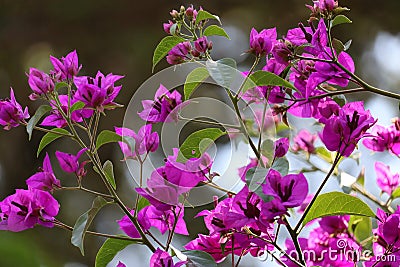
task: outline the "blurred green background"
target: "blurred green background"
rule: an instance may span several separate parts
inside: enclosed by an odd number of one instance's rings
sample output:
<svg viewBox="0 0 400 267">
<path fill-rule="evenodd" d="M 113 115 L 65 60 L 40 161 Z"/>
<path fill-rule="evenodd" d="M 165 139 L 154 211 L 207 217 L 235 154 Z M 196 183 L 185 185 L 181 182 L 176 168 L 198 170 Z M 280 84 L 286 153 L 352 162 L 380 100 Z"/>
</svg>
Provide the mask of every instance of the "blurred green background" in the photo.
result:
<svg viewBox="0 0 400 267">
<path fill-rule="evenodd" d="M 60 57 L 75 49 L 79 52 L 79 62 L 84 66 L 80 74 L 93 75 L 99 70 L 105 73 L 111 73 L 126 75 L 122 82 L 123 88 L 116 101 L 126 105 L 137 87 L 146 79 L 151 76 L 151 65 L 152 53 L 159 40 L 165 35 L 161 24 L 169 19 L 169 11 L 182 5 L 193 4 L 197 7 L 202 6 L 207 10 L 219 16 L 231 35 L 232 41 L 223 44 L 233 48 L 229 49 L 215 47 L 216 57 L 230 56 L 229 52 L 235 52 L 242 65 L 248 64 L 246 56 L 238 56 L 247 49 L 249 32 L 252 26 L 259 30 L 263 28 L 277 27 L 279 36 L 284 35 L 288 28 L 296 27 L 299 21 L 305 22 L 309 13 L 303 1 L 294 0 L 280 1 L 265 0 L 255 1 L 222 0 L 216 1 L 122 1 L 82 0 L 58 1 L 41 0 L 37 1 L 1 0 L 0 5 L 0 90 L 1 99 L 9 96 L 9 86 L 14 88 L 17 99 L 32 112 L 37 108 L 38 103 L 29 101 L 27 97 L 30 93 L 26 73 L 30 67 L 36 67 L 46 71 L 50 70 L 49 55 Z M 353 43 L 350 52 L 356 63 L 356 70 L 366 81 L 388 88 L 395 88 L 400 83 L 396 73 L 396 63 L 400 56 L 400 20 L 397 13 L 400 7 L 400 2 L 396 0 L 388 0 L 381 4 L 371 0 L 341 1 L 341 5 L 349 7 L 352 11 L 347 15 L 353 20 L 353 24 L 336 28 L 333 34 L 344 42 L 353 38 Z M 93 266 L 95 256 L 102 240 L 87 236 L 86 244 L 86 256 L 82 257 L 78 249 L 69 244 L 70 233 L 57 229 L 36 228 L 22 233 L 0 232 L 0 266 Z M 42 163 L 43 155 L 36 157 L 36 150 L 42 134 L 34 133 L 32 140 L 28 143 L 26 131 L 23 127 L 0 133 L 0 200 L 14 192 L 14 188 L 25 188 L 25 179 L 32 175 Z M 72 226 L 78 216 L 91 206 L 91 197 L 77 193 L 70 197 L 56 192 L 56 197 L 63 203 L 60 218 Z M 120 109 L 109 113 L 102 123 L 100 128 L 110 128 L 115 125 L 122 125 L 124 110 Z M 109 219 L 109 223 L 99 224 L 98 229 L 108 229 L 121 214 L 110 208 L 101 212 L 100 217 Z M 55 150 L 74 152 L 67 143 L 58 142 L 48 148 L 55 170 L 59 170 L 53 155 Z M 105 146 L 100 153 L 103 158 L 115 158 L 117 162 L 121 157 L 120 152 L 112 146 Z M 86 179 L 92 188 L 103 189 L 90 171 Z M 376 75 L 376 69 L 382 70 L 388 66 L 385 76 Z M 72 177 L 58 177 L 64 184 L 68 184 L 68 179 L 74 181 Z M 117 173 L 122 174 L 122 164 L 115 164 Z M 164 62 L 155 69 L 159 70 L 168 65 Z M 375 52 L 380 49 L 387 54 L 381 55 Z M 109 232 L 116 233 L 115 224 Z M 385 55 L 390 57 L 386 60 L 381 60 Z M 216 43 L 222 43 L 222 39 L 217 39 Z"/>
</svg>

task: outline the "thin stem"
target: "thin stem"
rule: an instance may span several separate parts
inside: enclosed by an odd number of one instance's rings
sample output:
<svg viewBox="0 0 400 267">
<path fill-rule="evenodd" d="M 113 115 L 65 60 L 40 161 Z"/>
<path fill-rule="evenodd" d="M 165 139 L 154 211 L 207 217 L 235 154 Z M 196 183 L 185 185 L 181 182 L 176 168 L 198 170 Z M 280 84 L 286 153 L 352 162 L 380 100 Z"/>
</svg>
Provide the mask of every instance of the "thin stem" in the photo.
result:
<svg viewBox="0 0 400 267">
<path fill-rule="evenodd" d="M 263 131 L 265 122 L 265 116 L 267 108 L 269 95 L 269 91 L 268 90 L 266 101 L 263 108 L 262 119 L 262 121 L 260 127 L 260 131 L 258 141 L 257 149 L 260 153 L 261 152 L 262 136 Z"/>
<path fill-rule="evenodd" d="M 239 257 L 237 262 L 236 263 L 235 267 L 239 267 L 239 265 L 241 261 L 242 257 L 243 259 L 244 254 L 244 250 L 243 249 Z"/>
<path fill-rule="evenodd" d="M 353 89 L 337 90 L 339 91 L 330 92 L 323 94 L 312 96 L 311 95 L 308 99 L 304 98 L 293 99 L 291 100 L 297 102 L 301 101 L 304 101 L 312 99 L 320 99 L 326 97 L 333 96 L 337 95 L 355 93 L 368 91 L 364 88 L 351 88 Z"/>
<path fill-rule="evenodd" d="M 244 86 L 249 78 L 250 74 L 251 75 L 255 68 L 258 64 L 260 60 L 260 58 L 261 57 L 257 56 L 250 69 L 243 81 L 236 95 L 235 94 L 235 99 L 238 99 L 244 87 Z"/>
<path fill-rule="evenodd" d="M 106 194 L 95 191 L 85 188 L 81 186 L 77 186 L 79 187 L 62 187 L 58 189 L 61 190 L 74 190 L 87 192 L 97 196 L 106 197 L 104 198 L 116 199 L 113 196 Z"/>
<path fill-rule="evenodd" d="M 299 262 L 288 254 L 285 250 L 284 250 L 274 241 L 270 238 L 270 240 L 266 239 L 255 234 L 250 231 L 245 233 L 252 235 L 254 237 L 259 239 L 263 241 L 271 244 L 281 253 L 291 261 L 295 264 L 302 267 L 306 267 L 306 266 Z M 276 260 L 284 266 L 288 266 L 286 264 L 282 264 L 284 263 L 279 259 L 275 257 L 273 253 L 270 253 L 274 258 Z M 269 252 L 268 249 L 267 252 Z"/>
<path fill-rule="evenodd" d="M 87 231 L 84 233 L 96 236 L 104 237 L 109 238 L 122 240 L 126 240 L 134 242 L 141 243 L 143 242 L 142 239 L 126 237 L 122 236 L 113 235 L 102 233 L 91 231 Z M 61 222 L 56 220 L 55 222 L 54 220 L 54 225 L 62 229 L 66 230 L 73 231 L 73 227 L 72 227 Z"/>
<path fill-rule="evenodd" d="M 302 251 L 302 250 L 299 243 L 298 239 L 298 235 L 295 230 L 291 227 L 288 221 L 287 221 L 285 217 L 283 220 L 285 223 L 285 225 L 291 237 L 296 250 L 299 257 L 299 261 L 304 265 L 306 265 Z"/>
<path fill-rule="evenodd" d="M 331 28 L 331 19 L 328 19 L 328 28 L 327 32 L 328 36 L 328 45 L 330 48 L 332 56 L 330 57 L 333 57 L 333 61 L 337 62 L 337 56 L 334 49 L 332 41 L 331 30 L 332 26 Z M 329 53 L 328 56 L 330 56 Z"/>
<path fill-rule="evenodd" d="M 218 127 L 224 126 L 222 127 L 228 128 L 241 129 L 241 127 L 236 125 L 226 124 L 225 124 L 218 122 L 209 121 L 197 119 L 187 118 L 183 117 L 179 115 L 178 118 L 178 119 L 187 121 L 192 122 L 201 123 L 211 125 L 220 126 Z"/>
<path fill-rule="evenodd" d="M 378 88 L 371 85 L 370 85 L 356 75 L 350 71 L 340 63 L 338 62 L 334 62 L 335 64 L 350 76 L 360 85 L 366 89 L 368 91 L 385 96 L 399 100 L 400 100 L 400 95 L 395 93 Z"/>
<path fill-rule="evenodd" d="M 231 251 L 232 267 L 235 267 L 234 247 L 235 242 L 234 244 L 234 236 L 233 234 L 231 238 L 232 246 Z"/>
<path fill-rule="evenodd" d="M 157 239 L 149 230 L 145 232 L 146 234 L 146 235 L 150 236 L 153 240 L 154 241 L 163 249 L 165 250 L 165 246 L 158 240 Z"/>
<path fill-rule="evenodd" d="M 174 223 L 172 228 L 169 232 L 169 234 L 166 245 L 165 251 L 168 251 L 170 245 L 172 241 L 174 234 L 178 221 L 178 220 L 183 209 L 182 205 L 181 207 L 180 205 L 179 210 L 177 215 L 174 209 L 173 211 L 174 215 Z M 185 198 L 184 201 L 182 202 L 185 202 Z"/>
<path fill-rule="evenodd" d="M 43 127 L 34 126 L 34 128 L 33 129 L 47 133 L 51 133 L 62 136 L 69 137 L 73 137 L 73 135 L 55 131 L 51 129 L 41 128 Z M 21 125 L 27 126 L 28 123 L 24 121 L 20 121 Z"/>
<path fill-rule="evenodd" d="M 336 167 L 336 166 L 339 162 L 341 157 L 340 153 L 337 153 L 334 161 L 329 171 L 312 199 L 309 204 L 306 208 L 302 216 L 294 229 L 294 230 L 298 235 L 302 223 L 310 210 L 316 199 L 321 192 L 323 188 L 327 182 L 334 171 Z"/>
<path fill-rule="evenodd" d="M 262 159 L 261 158 L 261 155 L 257 149 L 257 148 L 251 138 L 241 117 L 240 111 L 238 105 L 238 100 L 234 97 L 232 95 L 229 90 L 227 90 L 228 94 L 231 99 L 234 108 L 236 115 L 237 113 L 238 119 L 241 125 L 241 129 L 242 133 L 244 133 L 247 138 L 250 145 L 258 160 Z"/>
<path fill-rule="evenodd" d="M 97 110 L 95 116 L 95 121 L 93 129 L 91 138 L 90 145 L 89 149 L 92 151 L 95 151 L 95 141 L 97 134 L 98 125 L 99 125 L 100 114 Z"/>
<path fill-rule="evenodd" d="M 386 205 L 386 203 L 378 199 L 373 195 L 358 184 L 356 183 L 355 183 L 351 185 L 351 188 L 357 192 L 358 192 L 372 201 L 380 207 L 385 210 L 391 212 L 389 213 L 394 213 L 394 211 L 392 207 L 388 205 Z"/>
<path fill-rule="evenodd" d="M 236 193 L 235 193 L 216 184 L 212 182 L 207 182 L 201 181 L 200 184 L 207 185 L 219 190 L 227 193 L 232 195 L 236 195 Z"/>
<path fill-rule="evenodd" d="M 140 164 L 140 176 L 139 187 L 142 187 L 143 173 L 143 162 L 140 157 L 140 155 L 137 155 L 138 160 Z M 138 207 L 140 195 L 138 193 L 136 196 L 134 212 L 134 217 L 137 218 Z"/>
</svg>

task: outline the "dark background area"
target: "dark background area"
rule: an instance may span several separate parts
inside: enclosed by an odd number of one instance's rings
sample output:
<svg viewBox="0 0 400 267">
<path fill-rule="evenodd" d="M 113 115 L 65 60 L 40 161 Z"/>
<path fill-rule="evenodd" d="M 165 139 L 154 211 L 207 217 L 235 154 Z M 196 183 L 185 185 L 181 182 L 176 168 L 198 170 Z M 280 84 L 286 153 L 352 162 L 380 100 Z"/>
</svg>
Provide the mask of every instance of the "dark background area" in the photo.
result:
<svg viewBox="0 0 400 267">
<path fill-rule="evenodd" d="M 222 23 L 238 28 L 247 36 L 251 28 L 261 29 L 277 26 L 280 37 L 290 28 L 296 27 L 299 21 L 305 22 L 309 13 L 303 1 L 294 0 L 280 1 L 195 1 L 189 2 L 167 1 L 75 1 L 24 1 L 13 1 L 0 1 L 0 95 L 2 99 L 9 95 L 9 86 L 13 87 L 18 101 L 24 106 L 28 105 L 31 115 L 40 103 L 28 101 L 29 90 L 26 73 L 30 67 L 36 67 L 48 71 L 51 66 L 48 60 L 49 55 L 60 57 L 75 49 L 79 55 L 79 61 L 83 66 L 81 75 L 95 75 L 98 69 L 105 73 L 111 73 L 126 75 L 122 82 L 123 88 L 116 102 L 127 105 L 137 87 L 146 79 L 151 76 L 151 63 L 153 50 L 164 34 L 161 24 L 169 19 L 169 11 L 174 8 L 178 9 L 180 5 L 192 3 L 220 16 Z M 86 244 L 86 256 L 82 257 L 78 249 L 69 244 L 70 233 L 57 229 L 37 228 L 21 233 L 12 233 L 0 232 L 0 266 L 64 266 L 68 262 L 78 262 L 87 266 L 92 266 L 101 240 L 87 236 Z M 400 20 L 397 13 L 400 7 L 400 2 L 395 0 L 386 1 L 382 4 L 371 0 L 341 1 L 341 5 L 349 7 L 352 11 L 347 15 L 355 22 L 351 25 L 338 27 L 333 34 L 342 40 L 354 39 L 350 52 L 356 62 L 356 71 L 360 72 L 363 52 L 371 43 L 380 30 L 396 35 L 400 30 Z M 24 127 L 0 132 L 0 200 L 14 192 L 15 188 L 25 188 L 25 179 L 32 175 L 42 163 L 44 152 L 37 159 L 36 152 L 42 133 L 35 132 L 29 143 Z M 67 200 L 65 194 L 56 194 L 57 199 L 69 203 L 62 207 L 61 216 L 66 222 L 73 224 L 76 218 L 91 206 L 90 197 L 76 193 L 73 201 Z M 102 120 L 101 128 L 110 128 L 116 125 L 122 125 L 124 109 L 120 109 L 108 113 L 107 118 Z M 54 150 L 75 152 L 68 144 L 59 141 L 48 148 L 56 172 L 58 167 L 54 157 Z M 101 149 L 101 157 L 120 159 L 121 155 L 112 145 Z M 91 187 L 101 189 L 96 177 L 90 173 L 86 180 Z M 163 61 L 155 70 L 159 70 L 168 65 Z M 63 182 L 68 183 L 68 177 L 57 177 Z M 116 165 L 116 173 L 123 174 Z M 362 77 L 371 82 L 375 82 L 368 77 Z"/>
</svg>

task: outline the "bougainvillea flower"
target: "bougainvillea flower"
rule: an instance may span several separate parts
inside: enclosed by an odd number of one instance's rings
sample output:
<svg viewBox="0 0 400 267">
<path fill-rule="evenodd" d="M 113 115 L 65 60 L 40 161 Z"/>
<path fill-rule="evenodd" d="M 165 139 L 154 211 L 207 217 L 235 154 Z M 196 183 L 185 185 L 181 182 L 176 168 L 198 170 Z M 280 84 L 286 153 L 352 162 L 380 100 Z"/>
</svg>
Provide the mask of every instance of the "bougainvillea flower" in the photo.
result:
<svg viewBox="0 0 400 267">
<path fill-rule="evenodd" d="M 316 0 L 318 1 L 313 1 L 314 5 L 313 6 L 309 5 L 307 5 L 305 6 L 311 9 L 313 15 L 316 15 L 320 13 L 324 13 L 333 11 L 334 9 L 338 7 L 338 1 L 332 0 Z"/>
<path fill-rule="evenodd" d="M 229 242 L 224 244 L 220 242 L 221 239 L 220 234 L 215 234 L 210 236 L 206 235 L 199 234 L 198 237 L 187 244 L 183 247 L 187 250 L 199 250 L 204 251 L 210 254 L 214 259 L 217 263 L 219 263 L 223 261 L 226 257 L 228 255 L 231 253 L 231 248 L 232 246 L 230 240 Z M 225 248 L 223 252 L 222 247 L 222 246 L 223 244 Z M 241 250 L 240 248 L 239 253 Z"/>
<path fill-rule="evenodd" d="M 380 152 L 387 150 L 396 155 L 400 155 L 400 130 L 398 130 L 394 124 L 388 127 L 384 127 L 379 125 L 375 125 L 372 129 L 370 135 L 366 138 L 362 142 L 364 146 L 371 150 L 375 151 Z"/>
<path fill-rule="evenodd" d="M 16 101 L 13 89 L 11 89 L 10 92 L 10 99 L 0 100 L 0 125 L 4 126 L 4 129 L 7 130 L 12 129 L 10 128 L 15 127 L 19 126 L 20 122 L 21 122 L 30 117 L 28 112 L 28 108 L 23 109 L 21 105 Z"/>
<path fill-rule="evenodd" d="M 298 174 L 289 174 L 283 177 L 282 177 L 280 173 L 272 169 L 268 172 L 265 183 L 261 186 L 263 186 L 263 193 L 266 195 L 272 196 L 279 199 L 283 205 L 287 208 L 291 208 L 296 207 L 301 205 L 305 199 L 308 193 L 308 184 L 306 179 L 302 173 Z"/>
<path fill-rule="evenodd" d="M 343 156 L 349 156 L 354 150 L 358 142 L 365 134 L 368 129 L 375 124 L 376 120 L 371 115 L 369 111 L 364 109 L 363 102 L 352 102 L 344 105 L 339 111 L 338 116 L 334 115 L 327 121 L 323 130 L 320 134 L 320 137 L 328 150 L 338 152 Z"/>
<path fill-rule="evenodd" d="M 178 44 L 169 51 L 167 56 L 166 59 L 169 64 L 174 65 L 182 63 L 190 59 L 188 55 L 192 49 L 191 43 L 189 42 L 183 42 Z"/>
<path fill-rule="evenodd" d="M 195 50 L 200 53 L 204 53 L 209 49 L 212 44 L 207 38 L 208 37 L 204 36 L 195 41 L 194 44 Z"/>
<path fill-rule="evenodd" d="M 114 83 L 125 76 L 115 75 L 110 73 L 106 76 L 99 71 L 94 78 L 86 76 L 76 77 L 74 79 L 75 86 L 78 88 L 74 96 L 75 99 L 83 102 L 88 107 L 96 109 L 102 112 L 107 105 L 111 106 L 115 105 L 114 101 L 122 87 L 123 86 L 114 86 Z"/>
<path fill-rule="evenodd" d="M 145 121 L 153 123 L 162 122 L 166 122 L 177 121 L 178 117 L 176 108 L 182 103 L 181 96 L 179 92 L 175 90 L 171 92 L 167 89 L 161 84 L 155 94 L 154 100 L 142 100 L 143 111 L 139 113 L 140 118 L 141 118 Z"/>
<path fill-rule="evenodd" d="M 242 181 L 245 182 L 246 182 L 246 175 L 248 170 L 257 166 L 258 164 L 258 159 L 256 158 L 251 158 L 249 163 L 245 166 L 242 167 L 238 169 L 239 176 L 240 176 Z"/>
<path fill-rule="evenodd" d="M 80 162 L 79 161 L 79 160 L 83 153 L 87 151 L 88 150 L 87 148 L 83 148 L 75 155 L 58 151 L 54 152 L 57 158 L 61 168 L 66 172 L 70 173 L 74 173 L 78 176 L 81 177 L 85 175 L 86 171 L 84 170 L 84 166 L 85 166 L 87 162 L 86 161 Z"/>
<path fill-rule="evenodd" d="M 289 138 L 281 138 L 275 141 L 275 157 L 283 157 L 287 153 L 289 146 Z"/>
<path fill-rule="evenodd" d="M 397 209 L 393 214 L 388 214 L 378 208 L 377 215 L 380 220 L 377 220 L 378 228 L 373 231 L 376 237 L 376 242 L 373 243 L 373 248 L 374 256 L 365 262 L 366 267 L 397 267 L 400 260 L 400 205 Z"/>
<path fill-rule="evenodd" d="M 126 266 L 123 262 L 119 261 L 116 267 L 126 267 Z"/>
<path fill-rule="evenodd" d="M 265 29 L 260 32 L 258 32 L 253 27 L 250 33 L 250 51 L 258 56 L 259 56 L 270 53 L 271 51 L 273 46 L 276 41 L 277 36 L 276 29 L 276 28 L 269 29 Z"/>
<path fill-rule="evenodd" d="M 40 171 L 33 175 L 25 181 L 29 189 L 37 189 L 46 191 L 53 192 L 53 189 L 56 189 L 61 187 L 60 182 L 55 176 L 51 165 L 50 159 L 47 152 L 43 162 L 43 166 Z"/>
<path fill-rule="evenodd" d="M 308 97 L 316 88 L 319 84 L 326 82 L 333 85 L 337 85 L 343 87 L 347 86 L 349 82 L 350 76 L 343 70 L 337 66 L 333 63 L 318 61 L 315 64 L 315 71 L 309 77 L 307 82 L 306 91 L 306 97 Z M 338 56 L 338 62 L 346 68 L 349 72 L 354 73 L 355 69 L 354 62 L 350 55 L 342 51 Z M 327 53 L 322 53 L 317 57 L 324 60 L 328 60 L 331 58 L 325 54 Z"/>
<path fill-rule="evenodd" d="M 53 108 L 50 115 L 46 116 L 43 120 L 41 124 L 43 126 L 53 126 L 58 128 L 62 128 L 66 126 L 67 122 L 57 108 L 55 101 L 51 101 L 50 104 Z M 84 118 L 90 118 L 93 114 L 93 109 L 83 108 L 84 109 L 74 110 L 71 114 L 71 121 L 74 123 L 78 122 L 82 122 Z M 66 115 L 68 110 L 68 105 L 71 106 L 77 102 L 77 100 L 73 98 L 69 100 L 67 95 L 58 95 L 60 105 L 61 103 L 61 108 Z"/>
<path fill-rule="evenodd" d="M 310 27 L 306 27 L 302 26 L 302 28 L 298 27 L 297 28 L 289 29 L 286 35 L 285 40 L 290 42 L 292 45 L 296 46 L 300 46 L 307 43 L 311 40 L 313 32 L 312 28 Z M 307 33 L 307 37 L 306 35 Z"/>
<path fill-rule="evenodd" d="M 59 81 L 72 80 L 78 73 L 82 66 L 78 64 L 78 56 L 76 50 L 74 50 L 68 54 L 60 60 L 52 56 L 50 56 L 50 60 L 54 68 L 54 70 L 50 73 L 54 75 L 54 76 L 57 81 Z"/>
<path fill-rule="evenodd" d="M 131 158 L 134 159 L 138 156 L 146 154 L 150 152 L 153 152 L 157 150 L 159 143 L 159 137 L 157 132 L 152 132 L 152 124 L 148 124 L 143 126 L 139 130 L 137 134 L 132 130 L 128 128 L 123 128 L 115 127 L 115 132 L 119 135 L 123 137 L 128 140 L 128 144 L 125 142 L 120 141 L 119 144 L 122 151 L 125 159 Z M 131 140 L 134 143 L 130 143 Z"/>
<path fill-rule="evenodd" d="M 49 192 L 35 189 L 25 190 L 17 189 L 15 194 L 9 196 L 0 202 L 0 230 L 5 230 L 15 232 L 17 232 L 32 228 L 37 224 L 50 228 L 54 226 L 54 218 L 58 213 L 59 209 L 59 205 L 58 203 Z"/>
<path fill-rule="evenodd" d="M 164 167 L 162 170 L 164 177 L 171 183 L 179 187 L 179 191 L 183 193 L 188 191 L 195 186 L 201 181 L 207 180 L 206 175 L 210 173 L 212 164 L 213 162 L 208 153 L 204 153 L 198 158 L 191 158 L 187 159 L 185 163 L 178 161 L 179 149 L 175 148 L 173 150 L 173 155 L 168 156 Z"/>
<path fill-rule="evenodd" d="M 141 236 L 140 234 L 130 219 L 127 215 L 124 215 L 121 219 L 117 221 L 121 230 L 130 237 L 133 238 L 141 238 Z M 134 215 L 134 210 L 133 210 L 129 212 L 132 213 L 130 214 Z"/>
<path fill-rule="evenodd" d="M 377 183 L 383 192 L 385 192 L 390 196 L 395 189 L 399 187 L 400 181 L 400 177 L 398 173 L 396 174 L 392 174 L 390 170 L 390 166 L 385 165 L 381 162 L 375 162 L 375 171 L 377 175 Z"/>
<path fill-rule="evenodd" d="M 162 250 L 159 248 L 157 248 L 157 249 L 153 254 L 150 259 L 150 267 L 178 267 L 182 266 L 188 262 L 185 261 L 181 261 L 175 264 L 174 263 L 172 258 L 167 252 Z"/>
<path fill-rule="evenodd" d="M 168 34 L 171 34 L 171 27 L 175 24 L 170 20 L 169 19 L 168 23 L 163 23 L 163 27 L 164 31 Z"/>
<path fill-rule="evenodd" d="M 152 172 L 151 176 L 147 181 L 147 188 L 136 188 L 137 193 L 149 200 L 150 204 L 161 210 L 169 210 L 173 206 L 177 206 L 179 203 L 179 198 L 180 194 L 178 186 L 171 183 L 165 178 L 165 174 L 163 172 L 163 167 L 160 167 Z"/>
<path fill-rule="evenodd" d="M 292 147 L 292 150 L 296 152 L 301 150 L 305 151 L 309 153 L 314 153 L 315 150 L 314 143 L 317 138 L 317 135 L 311 133 L 305 129 L 302 129 L 302 130 L 298 132 L 296 136 L 293 139 L 294 143 Z"/>
<path fill-rule="evenodd" d="M 184 216 L 184 209 L 182 205 L 179 205 L 169 210 L 160 210 L 154 206 L 150 205 L 145 207 L 139 211 L 138 216 L 138 220 L 144 231 L 148 230 L 152 227 L 156 228 L 163 234 L 167 231 L 172 231 L 173 229 L 175 233 L 185 235 L 189 234 L 186 227 L 186 224 L 183 218 Z"/>
<path fill-rule="evenodd" d="M 34 100 L 41 96 L 41 95 L 46 94 L 53 91 L 54 89 L 54 83 L 50 76 L 42 71 L 39 70 L 35 68 L 30 68 L 28 76 L 28 82 L 33 92 L 30 96 L 29 96 L 31 100 Z"/>
</svg>

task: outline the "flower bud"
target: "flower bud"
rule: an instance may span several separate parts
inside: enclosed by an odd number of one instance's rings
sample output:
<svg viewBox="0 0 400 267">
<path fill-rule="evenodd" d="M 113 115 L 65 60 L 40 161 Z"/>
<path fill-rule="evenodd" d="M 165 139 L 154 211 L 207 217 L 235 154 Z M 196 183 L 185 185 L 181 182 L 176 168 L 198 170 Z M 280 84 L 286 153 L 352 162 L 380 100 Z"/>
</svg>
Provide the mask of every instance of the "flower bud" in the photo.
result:
<svg viewBox="0 0 400 267">
<path fill-rule="evenodd" d="M 194 9 L 192 5 L 190 8 L 189 6 L 186 10 L 185 15 L 189 18 L 187 19 L 192 19 L 194 14 Z"/>
<path fill-rule="evenodd" d="M 200 38 L 195 41 L 194 44 L 196 50 L 201 53 L 205 53 L 207 51 L 208 47 L 208 40 L 206 36 L 204 36 Z"/>
<path fill-rule="evenodd" d="M 272 47 L 272 42 L 270 38 L 267 34 L 267 30 L 262 30 L 259 34 L 254 28 L 251 30 L 250 37 L 250 51 L 257 55 L 258 56 L 269 53 L 271 51 Z"/>
<path fill-rule="evenodd" d="M 168 23 L 164 23 L 163 26 L 164 31 L 168 34 L 171 34 L 171 27 L 175 24 L 170 20 L 169 19 Z"/>
<path fill-rule="evenodd" d="M 208 46 L 208 50 L 212 50 L 213 46 L 213 45 L 212 41 L 209 41 Z"/>
<path fill-rule="evenodd" d="M 28 81 L 29 85 L 33 91 L 35 95 L 41 95 L 46 94 L 54 90 L 54 83 L 52 79 L 51 79 L 49 75 L 37 69 L 33 68 L 31 68 L 28 77 Z"/>
<path fill-rule="evenodd" d="M 200 56 L 200 52 L 196 50 L 192 50 L 191 53 L 193 57 L 199 57 Z"/>
<path fill-rule="evenodd" d="M 173 9 L 170 13 L 170 15 L 173 16 L 171 17 L 176 19 L 180 16 L 179 15 L 178 11 L 174 10 Z"/>
<path fill-rule="evenodd" d="M 287 65 L 289 62 L 291 58 L 290 57 L 291 53 L 292 53 L 288 46 L 288 43 L 286 42 L 278 41 L 274 46 L 272 50 L 272 53 L 277 62 L 281 64 Z"/>
</svg>

